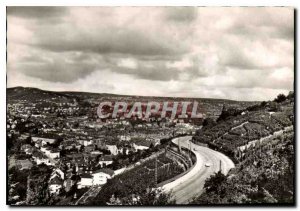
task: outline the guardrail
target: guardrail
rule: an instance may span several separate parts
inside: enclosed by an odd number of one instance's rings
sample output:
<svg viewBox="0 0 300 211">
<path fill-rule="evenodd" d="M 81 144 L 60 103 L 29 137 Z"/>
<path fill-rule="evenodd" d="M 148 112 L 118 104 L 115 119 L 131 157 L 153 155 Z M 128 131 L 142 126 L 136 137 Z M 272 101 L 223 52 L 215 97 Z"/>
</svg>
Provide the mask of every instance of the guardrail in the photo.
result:
<svg viewBox="0 0 300 211">
<path fill-rule="evenodd" d="M 191 165 L 187 165 L 190 167 L 188 168 L 187 169 L 187 170 L 180 174 L 173 177 L 158 184 L 157 183 L 157 187 L 161 187 L 167 184 L 172 182 L 188 173 L 193 169 L 196 164 L 197 160 L 195 163 L 191 162 Z M 183 155 L 179 154 L 179 153 L 174 151 L 170 149 L 168 149 L 168 152 L 175 154 L 174 155 L 176 154 L 176 156 L 181 157 L 182 160 Z M 189 150 L 188 148 L 184 147 L 182 147 L 186 150 L 190 151 L 193 155 L 193 156 L 197 157 L 196 156 L 194 152 Z"/>
<path fill-rule="evenodd" d="M 183 163 L 183 166 L 184 164 L 186 171 L 191 165 L 192 167 L 192 163 L 189 161 L 191 160 L 189 160 L 182 155 L 177 152 L 175 152 L 175 151 L 171 149 L 167 149 L 167 153 L 166 155 L 171 157 L 173 156 L 179 160 L 179 162 Z"/>
</svg>

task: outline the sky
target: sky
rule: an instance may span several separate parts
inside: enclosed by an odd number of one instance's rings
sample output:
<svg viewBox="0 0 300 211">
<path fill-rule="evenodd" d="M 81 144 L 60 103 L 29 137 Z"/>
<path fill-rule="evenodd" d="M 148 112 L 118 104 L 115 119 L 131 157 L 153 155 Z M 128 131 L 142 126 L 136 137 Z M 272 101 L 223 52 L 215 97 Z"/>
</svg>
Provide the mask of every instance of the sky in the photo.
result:
<svg viewBox="0 0 300 211">
<path fill-rule="evenodd" d="M 101 7 L 7 7 L 7 87 L 23 86 L 58 91 L 79 91 L 133 95 L 214 98 L 251 101 L 256 100 L 272 100 L 280 93 L 286 94 L 293 89 L 294 73 L 294 9 L 286 7 Z"/>
</svg>

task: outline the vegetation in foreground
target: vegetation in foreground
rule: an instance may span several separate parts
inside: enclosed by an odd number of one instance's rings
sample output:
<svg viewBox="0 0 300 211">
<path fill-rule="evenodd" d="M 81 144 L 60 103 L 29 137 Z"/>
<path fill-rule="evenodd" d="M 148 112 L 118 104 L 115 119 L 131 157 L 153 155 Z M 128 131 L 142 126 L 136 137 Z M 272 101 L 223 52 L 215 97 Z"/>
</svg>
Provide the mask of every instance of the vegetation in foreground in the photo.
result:
<svg viewBox="0 0 300 211">
<path fill-rule="evenodd" d="M 290 108 L 294 101 L 293 96 L 284 97 L 280 94 L 274 101 L 276 110 L 272 110 L 275 121 L 266 121 L 266 118 L 271 119 L 267 112 L 270 112 L 270 103 L 263 103 L 255 109 L 255 121 L 251 120 L 252 115 L 245 116 L 234 118 L 227 116 L 225 121 L 232 122 L 236 119 L 242 118 L 249 123 L 256 123 L 256 128 L 249 125 L 248 129 L 242 126 L 234 129 L 236 139 L 227 140 L 225 136 L 233 132 L 229 131 L 226 135 L 220 135 L 213 144 L 219 148 L 223 148 L 221 142 L 231 143 L 225 151 L 229 156 L 234 156 L 236 164 L 236 168 L 232 170 L 226 176 L 219 172 L 207 179 L 204 186 L 205 192 L 199 197 L 194 199 L 191 203 L 194 204 L 271 204 L 275 203 L 290 204 L 294 204 L 294 169 L 295 165 L 294 160 L 294 130 L 285 131 L 263 142 L 258 142 L 253 146 L 249 147 L 242 151 L 235 151 L 237 147 L 247 143 L 249 139 L 244 140 L 242 134 L 247 137 L 247 131 L 249 138 L 251 134 L 256 137 L 249 140 L 253 140 L 258 139 L 263 137 L 262 129 L 265 129 L 266 136 L 293 124 L 293 117 Z M 208 121 L 206 134 L 219 124 Z M 239 153 L 238 157 L 234 155 L 234 151 Z M 223 118 L 221 125 L 225 126 Z M 258 121 L 261 119 L 265 119 L 265 121 Z M 259 126 L 261 130 L 258 130 Z"/>
<path fill-rule="evenodd" d="M 175 202 L 170 200 L 170 194 L 166 194 L 161 192 L 160 190 L 156 189 L 155 174 L 155 159 L 151 159 L 143 164 L 115 177 L 107 182 L 102 188 L 98 195 L 87 204 L 92 205 L 162 205 L 175 204 Z M 158 183 L 169 179 L 183 172 L 183 170 L 174 160 L 170 159 L 163 154 L 158 156 L 157 163 L 157 181 Z"/>
</svg>

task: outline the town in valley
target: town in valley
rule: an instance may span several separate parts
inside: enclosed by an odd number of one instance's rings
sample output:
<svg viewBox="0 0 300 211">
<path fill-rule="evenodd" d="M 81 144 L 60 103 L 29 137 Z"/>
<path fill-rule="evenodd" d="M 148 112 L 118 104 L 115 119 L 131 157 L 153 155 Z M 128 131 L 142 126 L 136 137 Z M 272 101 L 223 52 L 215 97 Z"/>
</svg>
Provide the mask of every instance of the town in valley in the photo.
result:
<svg viewBox="0 0 300 211">
<path fill-rule="evenodd" d="M 205 113 L 201 119 L 170 117 L 161 118 L 161 116 L 146 118 L 142 115 L 132 118 L 99 118 L 96 110 L 100 101 L 116 100 L 129 102 L 137 98 L 142 101 L 162 101 L 167 99 L 154 97 L 121 96 L 106 94 L 67 92 L 54 92 L 32 88 L 16 87 L 7 89 L 7 135 L 8 157 L 8 183 L 9 193 L 8 200 L 11 205 L 162 205 L 181 203 L 186 204 L 233 203 L 282 202 L 293 203 L 293 171 L 294 134 L 293 130 L 294 120 L 294 96 L 293 92 L 286 96 L 281 93 L 274 101 L 254 102 L 211 99 L 196 99 Z M 198 153 L 207 147 L 226 155 L 226 160 L 213 154 L 207 156 L 216 156 L 216 161 L 212 159 L 199 166 Z M 197 178 L 192 186 L 182 187 L 175 182 L 183 180 L 195 169 L 206 172 L 205 178 Z M 208 187 L 209 180 L 227 180 L 219 185 L 216 181 L 213 187 Z M 220 196 L 219 191 L 214 189 L 223 188 L 224 196 Z M 181 191 L 187 194 L 187 198 L 177 195 Z M 178 101 L 183 99 L 169 98 L 168 100 Z M 277 184 L 283 176 L 285 181 Z M 227 192 L 233 187 L 235 192 Z M 194 182 L 189 177 L 188 182 Z M 241 190 L 244 195 L 238 195 Z"/>
</svg>

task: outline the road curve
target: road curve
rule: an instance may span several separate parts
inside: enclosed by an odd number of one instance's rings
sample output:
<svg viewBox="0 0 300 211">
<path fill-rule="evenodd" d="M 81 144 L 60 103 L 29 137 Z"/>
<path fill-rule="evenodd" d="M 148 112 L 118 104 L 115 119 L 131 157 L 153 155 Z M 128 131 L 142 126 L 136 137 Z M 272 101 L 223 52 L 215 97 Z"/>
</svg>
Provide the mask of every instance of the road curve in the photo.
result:
<svg viewBox="0 0 300 211">
<path fill-rule="evenodd" d="M 192 169 L 186 174 L 172 182 L 167 184 L 162 187 L 163 191 L 169 192 L 172 191 L 172 198 L 175 199 L 177 204 L 186 204 L 195 197 L 200 195 L 202 193 L 204 184 L 206 179 L 212 175 L 220 170 L 220 160 L 221 162 L 221 169 L 224 174 L 227 174 L 230 169 L 234 168 L 234 164 L 228 157 L 221 153 L 205 147 L 194 144 L 190 141 L 192 137 L 190 136 L 186 136 L 182 137 L 179 137 L 172 140 L 176 145 L 180 142 L 180 146 L 190 149 L 195 153 L 196 157 L 196 163 Z M 210 167 L 205 167 L 205 164 L 210 164 Z"/>
</svg>

